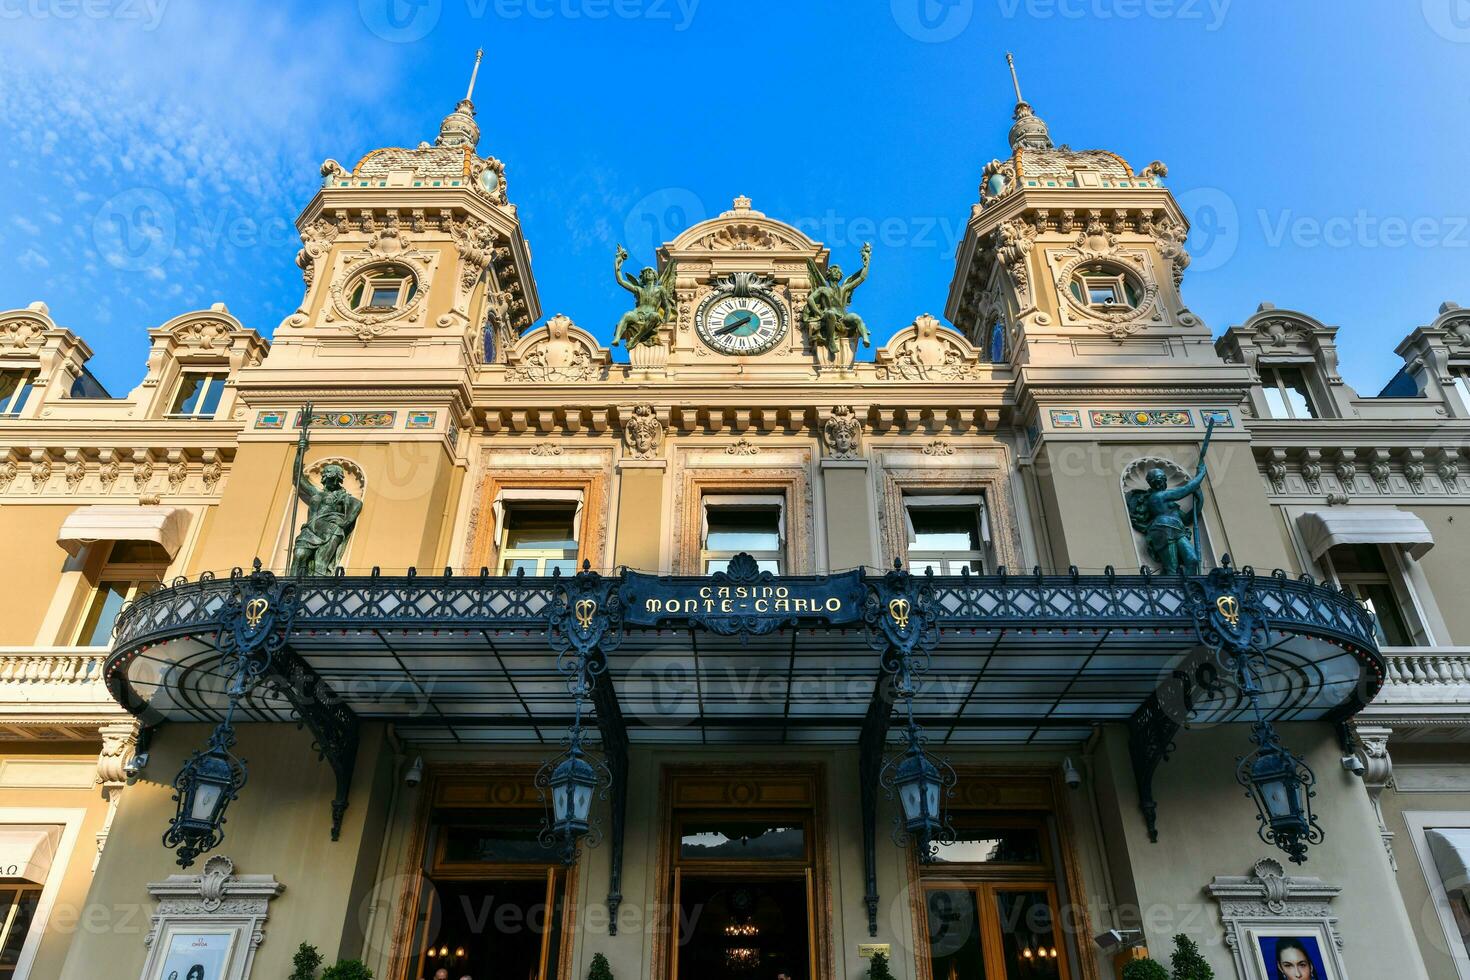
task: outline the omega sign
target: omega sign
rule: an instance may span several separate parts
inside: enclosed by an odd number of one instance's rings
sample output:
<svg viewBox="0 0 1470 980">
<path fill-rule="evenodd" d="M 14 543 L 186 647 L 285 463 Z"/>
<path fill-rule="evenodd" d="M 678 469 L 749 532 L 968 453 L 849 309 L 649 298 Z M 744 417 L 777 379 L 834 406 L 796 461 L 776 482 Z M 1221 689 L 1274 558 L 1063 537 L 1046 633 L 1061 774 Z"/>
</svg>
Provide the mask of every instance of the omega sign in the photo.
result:
<svg viewBox="0 0 1470 980">
<path fill-rule="evenodd" d="M 659 625 L 682 620 L 721 633 L 741 632 L 764 633 L 799 621 L 818 621 L 829 624 L 853 623 L 861 618 L 864 590 L 858 571 L 833 576 L 811 577 L 775 577 L 766 572 L 751 578 L 720 573 L 708 578 L 676 578 L 627 573 L 623 589 L 624 621 L 631 625 Z"/>
</svg>

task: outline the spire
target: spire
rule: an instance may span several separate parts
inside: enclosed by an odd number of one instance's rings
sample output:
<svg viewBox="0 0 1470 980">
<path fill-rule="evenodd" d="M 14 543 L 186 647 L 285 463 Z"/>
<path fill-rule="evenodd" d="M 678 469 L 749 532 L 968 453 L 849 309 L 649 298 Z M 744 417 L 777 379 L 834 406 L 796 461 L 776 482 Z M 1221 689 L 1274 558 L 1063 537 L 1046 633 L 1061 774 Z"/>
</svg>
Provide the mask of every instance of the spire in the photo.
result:
<svg viewBox="0 0 1470 980">
<path fill-rule="evenodd" d="M 1009 142 L 1014 152 L 1023 149 L 1041 150 L 1054 148 L 1045 122 L 1035 115 L 1031 107 L 1022 96 L 1013 55 L 1007 51 L 1006 56 L 1016 97 L 1016 103 L 1013 115 L 1014 123 L 1009 132 Z"/>
<path fill-rule="evenodd" d="M 479 127 L 475 121 L 475 110 L 471 100 L 484 50 L 478 49 L 465 98 L 458 103 L 454 111 L 443 120 L 439 134 L 435 142 L 437 146 L 468 146 L 472 149 L 476 148 L 480 137 Z"/>
<path fill-rule="evenodd" d="M 483 56 L 483 48 L 477 49 L 474 65 L 464 101 L 470 101 L 472 98 L 480 64 Z"/>
</svg>

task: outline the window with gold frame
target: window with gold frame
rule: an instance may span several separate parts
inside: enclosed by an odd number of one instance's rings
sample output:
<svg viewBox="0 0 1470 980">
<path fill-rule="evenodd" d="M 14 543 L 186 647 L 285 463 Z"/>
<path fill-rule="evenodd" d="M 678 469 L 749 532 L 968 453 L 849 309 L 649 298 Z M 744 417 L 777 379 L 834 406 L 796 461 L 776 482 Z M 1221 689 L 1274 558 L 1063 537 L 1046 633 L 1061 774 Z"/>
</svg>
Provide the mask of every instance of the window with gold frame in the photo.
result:
<svg viewBox="0 0 1470 980">
<path fill-rule="evenodd" d="M 961 770 L 960 797 L 950 813 L 957 833 L 955 843 L 939 847 L 934 864 L 910 863 L 921 900 L 914 903 L 920 980 L 1081 980 L 1087 973 L 1066 941 L 1062 904 L 1079 889 L 1065 836 L 1066 822 L 1054 808 L 1054 779 L 1048 777 L 1002 776 Z"/>
<path fill-rule="evenodd" d="M 564 867 L 558 850 L 542 846 L 538 837 L 545 808 L 534 784 L 534 768 L 518 766 L 458 767 L 452 772 L 431 773 L 425 810 L 420 814 L 416 861 L 423 871 L 417 888 L 405 897 L 406 955 L 400 956 L 394 975 L 402 980 L 430 977 L 441 967 L 452 977 L 506 975 L 542 980 L 568 980 L 575 915 L 569 899 L 576 891 L 577 866 Z"/>
</svg>

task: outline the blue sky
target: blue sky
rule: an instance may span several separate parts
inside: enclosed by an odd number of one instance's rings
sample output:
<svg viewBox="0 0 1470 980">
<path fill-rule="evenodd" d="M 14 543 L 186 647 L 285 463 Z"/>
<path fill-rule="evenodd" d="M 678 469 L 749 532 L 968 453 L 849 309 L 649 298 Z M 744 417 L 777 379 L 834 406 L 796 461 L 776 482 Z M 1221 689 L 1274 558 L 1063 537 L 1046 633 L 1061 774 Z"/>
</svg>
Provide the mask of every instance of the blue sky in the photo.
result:
<svg viewBox="0 0 1470 980">
<path fill-rule="evenodd" d="M 97 350 L 91 366 L 115 395 L 142 379 L 149 327 L 216 301 L 267 334 L 301 299 L 293 219 L 315 188 L 323 158 L 352 163 L 371 148 L 429 140 L 463 90 L 475 47 L 487 49 L 476 98 L 484 151 L 502 158 L 529 238 L 545 314 L 564 313 L 606 340 L 627 298 L 610 275 L 614 243 L 626 243 L 639 263 L 687 223 L 719 213 L 740 193 L 769 215 L 797 223 L 851 265 L 863 240 L 874 240 L 873 275 L 856 300 L 878 339 L 944 305 L 954 252 L 986 161 L 1005 154 L 1012 98 L 1002 53 L 1015 51 L 1025 93 L 1059 143 L 1116 150 L 1138 167 L 1159 158 L 1170 166 L 1169 184 L 1195 222 L 1185 300 L 1218 334 L 1268 300 L 1338 325 L 1344 376 L 1368 395 L 1399 367 L 1391 348 L 1449 299 L 1469 306 L 1470 0 L 1343 0 L 1290 3 L 1243 0 L 347 0 L 327 3 L 203 3 L 169 0 L 0 0 L 0 309 L 40 300 Z"/>
</svg>

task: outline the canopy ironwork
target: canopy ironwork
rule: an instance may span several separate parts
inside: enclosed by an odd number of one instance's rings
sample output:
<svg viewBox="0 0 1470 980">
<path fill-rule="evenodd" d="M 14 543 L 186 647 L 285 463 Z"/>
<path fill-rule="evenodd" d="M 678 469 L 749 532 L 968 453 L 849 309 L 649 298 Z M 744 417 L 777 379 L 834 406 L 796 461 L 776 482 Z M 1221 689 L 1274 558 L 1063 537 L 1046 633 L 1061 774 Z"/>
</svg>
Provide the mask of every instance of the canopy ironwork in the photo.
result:
<svg viewBox="0 0 1470 980">
<path fill-rule="evenodd" d="M 552 743 L 572 721 L 572 706 L 556 659 L 569 641 L 599 662 L 593 710 L 615 772 L 613 862 L 620 864 L 627 747 L 647 743 L 859 744 L 872 910 L 877 908 L 871 873 L 875 799 L 867 784 L 888 736 L 892 697 L 891 657 L 920 654 L 915 715 L 937 745 L 1058 745 L 1083 741 L 1096 723 L 1127 723 L 1143 814 L 1156 835 L 1152 780 L 1181 725 L 1250 720 L 1251 705 L 1230 678 L 1227 660 L 1200 625 L 1226 596 L 1260 611 L 1267 626 L 1261 702 L 1271 720 L 1345 722 L 1377 694 L 1385 674 L 1370 615 L 1351 595 L 1309 579 L 1223 568 L 1209 576 L 1063 575 L 914 576 L 853 571 L 829 576 L 771 576 L 745 556 L 709 577 L 657 577 L 630 571 L 546 578 L 444 575 L 289 577 L 261 571 L 177 582 L 138 599 L 119 615 L 105 677 L 113 697 L 150 727 L 169 721 L 217 722 L 226 703 L 228 638 L 266 605 L 285 632 L 274 658 L 239 707 L 240 719 L 305 723 L 339 776 L 334 825 L 345 805 L 360 722 L 391 721 L 405 738 L 424 743 Z"/>
</svg>

